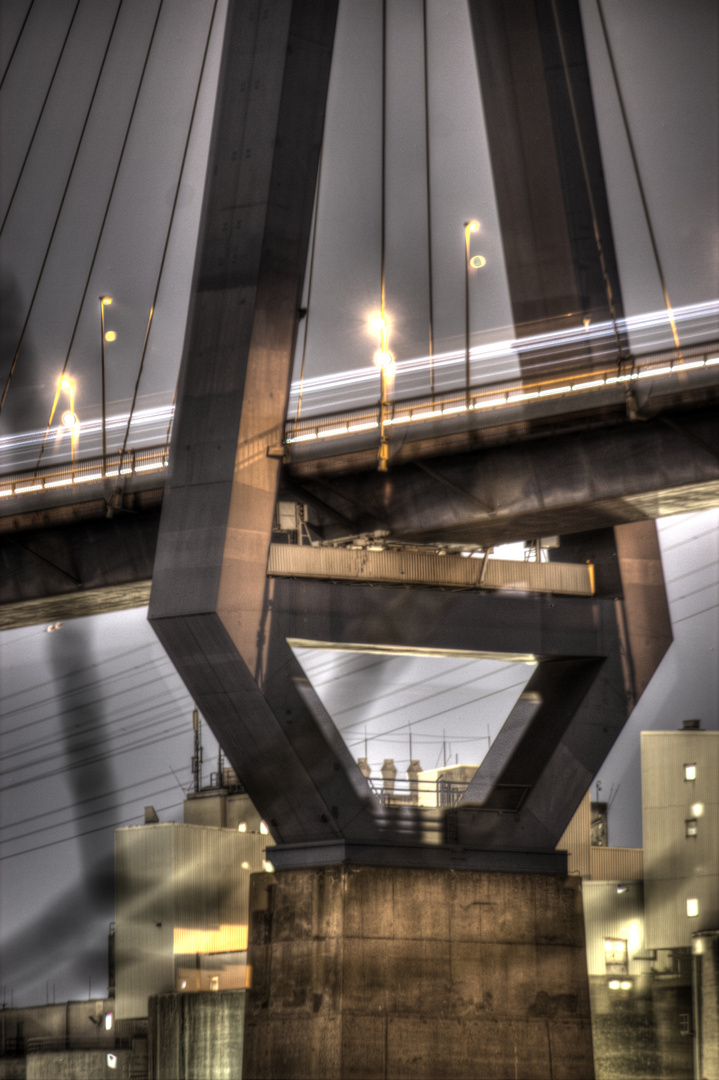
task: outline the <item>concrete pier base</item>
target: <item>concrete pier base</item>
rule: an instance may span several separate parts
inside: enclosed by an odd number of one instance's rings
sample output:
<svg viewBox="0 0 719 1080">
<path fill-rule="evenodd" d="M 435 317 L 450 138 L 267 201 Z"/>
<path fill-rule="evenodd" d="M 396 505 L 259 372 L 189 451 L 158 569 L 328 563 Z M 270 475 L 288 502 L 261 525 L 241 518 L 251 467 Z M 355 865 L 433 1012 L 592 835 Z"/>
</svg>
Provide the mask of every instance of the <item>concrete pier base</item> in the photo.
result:
<svg viewBox="0 0 719 1080">
<path fill-rule="evenodd" d="M 247 994 L 243 1080 L 370 1078 L 429 1080 L 480 1078 L 592 1080 L 594 1073 L 580 880 L 559 875 L 358 866 L 286 870 L 251 878 L 249 955 L 251 987 Z"/>
</svg>

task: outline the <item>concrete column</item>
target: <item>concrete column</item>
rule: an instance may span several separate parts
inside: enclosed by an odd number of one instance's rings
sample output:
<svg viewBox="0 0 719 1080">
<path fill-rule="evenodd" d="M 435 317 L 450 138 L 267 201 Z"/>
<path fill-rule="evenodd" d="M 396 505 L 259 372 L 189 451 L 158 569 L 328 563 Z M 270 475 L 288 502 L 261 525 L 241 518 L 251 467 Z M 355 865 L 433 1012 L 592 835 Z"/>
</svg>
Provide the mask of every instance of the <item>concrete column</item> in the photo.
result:
<svg viewBox="0 0 719 1080">
<path fill-rule="evenodd" d="M 469 1077 L 591 1079 L 594 1075 L 580 880 L 557 875 L 346 866 L 295 870 L 252 876 L 249 955 L 252 985 L 247 995 L 243 1073 L 245 1080 L 272 1078 L 397 1078 L 462 1080 Z"/>
<path fill-rule="evenodd" d="M 703 1080 L 719 1080 L 719 930 L 709 930 L 692 934 L 694 1022 L 694 1076 Z"/>
</svg>

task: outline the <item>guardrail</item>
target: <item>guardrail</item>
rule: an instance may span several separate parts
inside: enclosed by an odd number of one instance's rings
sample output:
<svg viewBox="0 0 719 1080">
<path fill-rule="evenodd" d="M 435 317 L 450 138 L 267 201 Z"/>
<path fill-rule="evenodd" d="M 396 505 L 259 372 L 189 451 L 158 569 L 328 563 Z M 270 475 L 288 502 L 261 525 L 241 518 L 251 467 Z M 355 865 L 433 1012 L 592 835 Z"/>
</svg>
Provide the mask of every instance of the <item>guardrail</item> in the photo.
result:
<svg viewBox="0 0 719 1080">
<path fill-rule="evenodd" d="M 589 369 L 576 369 L 529 381 L 520 378 L 500 383 L 477 385 L 440 394 L 393 401 L 383 407 L 378 404 L 368 407 L 297 419 L 287 420 L 285 427 L 285 443 L 289 446 L 358 435 L 383 428 L 400 428 L 404 425 L 435 422 L 444 419 L 461 417 L 466 414 L 502 411 L 514 406 L 537 403 L 579 395 L 589 395 L 608 390 L 625 390 L 635 383 L 650 379 L 661 379 L 719 365 L 719 345 L 713 343 L 680 351 L 675 350 L 635 358 L 619 372 L 617 366 Z"/>
<path fill-rule="evenodd" d="M 110 1051 L 118 1049 L 132 1049 L 132 1038 L 106 1038 L 98 1037 L 97 1039 L 68 1036 L 50 1037 L 28 1038 L 24 1040 L 25 1046 L 24 1052 L 28 1054 L 63 1051 L 68 1050 L 93 1050 Z"/>
<path fill-rule="evenodd" d="M 41 491 L 48 491 L 110 479 L 118 479 L 136 474 L 165 471 L 168 466 L 169 444 L 110 454 L 106 458 L 95 457 L 61 465 L 51 465 L 31 472 L 17 473 L 0 476 L 0 499 Z"/>
<path fill-rule="evenodd" d="M 385 406 L 376 405 L 285 421 L 283 434 L 280 429 L 242 449 L 246 459 L 263 455 L 282 456 L 283 446 L 291 458 L 293 449 L 350 437 L 380 435 L 380 428 L 400 432 L 414 426 L 436 425 L 438 421 L 464 421 L 473 426 L 483 417 L 501 416 L 519 405 L 531 410 L 536 406 L 569 398 L 586 399 L 613 391 L 626 391 L 635 385 L 647 385 L 646 380 L 667 380 L 681 378 L 691 372 L 696 376 L 703 370 L 713 374 L 719 363 L 719 342 L 683 349 L 650 354 L 624 362 L 627 367 L 618 373 L 616 366 L 591 369 L 578 369 L 530 381 L 519 378 L 499 383 L 487 383 L 438 394 L 391 401 Z M 89 458 L 0 476 L 0 501 L 5 498 L 146 473 L 166 471 L 169 461 L 169 443 Z"/>
<path fill-rule="evenodd" d="M 594 594 L 594 568 L 591 564 L 547 563 L 442 555 L 435 551 L 407 551 L 399 549 L 374 550 L 305 545 L 273 544 L 270 549 L 268 572 L 269 576 L 376 582 L 381 583 L 471 589 L 480 588 L 590 596 Z"/>
<path fill-rule="evenodd" d="M 435 781 L 421 780 L 397 779 L 386 781 L 380 781 L 370 778 L 368 782 L 381 807 L 415 806 L 425 808 L 447 808 L 457 806 L 468 787 L 468 782 L 451 781 L 440 779 Z"/>
</svg>

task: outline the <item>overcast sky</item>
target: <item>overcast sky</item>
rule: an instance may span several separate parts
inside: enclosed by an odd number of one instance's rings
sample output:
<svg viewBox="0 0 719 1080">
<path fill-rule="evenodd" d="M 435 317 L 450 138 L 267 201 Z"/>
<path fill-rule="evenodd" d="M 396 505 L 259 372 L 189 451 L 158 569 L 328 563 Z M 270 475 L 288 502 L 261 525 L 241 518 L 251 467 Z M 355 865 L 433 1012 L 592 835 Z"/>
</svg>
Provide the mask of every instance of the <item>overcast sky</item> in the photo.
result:
<svg viewBox="0 0 719 1080">
<path fill-rule="evenodd" d="M 0 649 L 2 699 L 0 893 L 3 984 L 15 987 L 15 1003 L 44 1002 L 46 981 L 56 984 L 57 1000 L 106 989 L 105 934 L 112 915 L 112 825 L 142 820 L 143 805 L 154 803 L 162 820 L 179 820 L 182 788 L 189 784 L 191 702 L 147 623 L 144 609 L 76 621 L 49 635 L 44 626 L 1 632 Z M 165 0 L 124 157 L 119 156 L 156 12 L 156 0 L 123 0 L 103 76 L 34 305 L 0 436 L 44 426 L 79 311 L 68 371 L 78 378 L 80 417 L 99 411 L 99 294 L 115 298 L 107 320 L 119 335 L 108 353 L 111 411 L 127 408 L 158 273 L 212 9 L 211 0 Z M 604 0 L 605 10 L 672 302 L 680 305 L 716 299 L 719 294 L 717 116 L 717 10 L 713 0 Z M 42 116 L 42 106 L 75 5 L 73 0 L 36 0 L 0 95 L 3 159 L 0 222 L 19 183 L 0 242 L 3 382 L 27 313 L 117 7 L 117 0 L 82 0 Z M 342 0 L 330 87 L 307 354 L 308 376 L 371 365 L 375 346 L 364 325 L 379 296 L 379 0 Z M 511 337 L 509 301 L 467 13 L 460 0 L 428 0 L 437 347 L 455 343 L 462 331 L 463 222 L 474 215 L 483 222 L 477 248 L 489 261 L 472 286 L 474 339 Z M 435 766 L 446 734 L 452 758 L 481 760 L 487 723 L 493 736 L 527 672 L 495 672 L 436 659 L 416 671 L 416 661 L 313 655 L 301 658 L 358 757 L 368 728 L 370 762 L 409 757 L 407 722 L 417 720 L 412 751 L 426 769 Z M 717 728 L 718 513 L 661 520 L 660 535 L 676 640 L 600 773 L 603 797 L 612 792 L 610 843 L 640 844 L 639 730 L 676 727 L 689 715 Z M 389 0 L 388 306 L 393 316 L 392 347 L 398 357 L 422 355 L 427 343 L 427 282 L 420 4 L 413 0 Z M 141 388 L 142 407 L 171 403 L 182 345 L 224 7 L 219 1 Z M 662 302 L 592 1 L 581 0 L 625 306 L 629 315 L 660 309 Z M 0 7 L 0 78 L 29 0 L 4 0 Z M 397 741 L 370 741 L 385 706 L 391 709 Z M 216 745 L 205 728 L 206 778 L 214 767 Z M 102 236 L 98 232 L 118 163 L 117 182 Z M 352 700 L 341 715 L 338 697 Z"/>
</svg>

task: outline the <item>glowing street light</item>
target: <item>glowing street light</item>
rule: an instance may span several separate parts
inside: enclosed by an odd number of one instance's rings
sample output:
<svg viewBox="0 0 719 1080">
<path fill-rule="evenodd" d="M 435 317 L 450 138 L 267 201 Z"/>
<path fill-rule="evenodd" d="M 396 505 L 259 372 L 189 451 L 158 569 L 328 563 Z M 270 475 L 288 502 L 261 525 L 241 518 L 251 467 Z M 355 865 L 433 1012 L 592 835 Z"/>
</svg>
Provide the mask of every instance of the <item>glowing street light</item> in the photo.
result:
<svg viewBox="0 0 719 1080">
<path fill-rule="evenodd" d="M 394 356 L 389 349 L 389 339 L 390 321 L 386 314 L 384 307 L 384 288 L 382 294 L 382 309 L 380 313 L 370 319 L 369 328 L 380 335 L 379 347 L 374 354 L 373 360 L 380 373 L 380 443 L 378 459 L 378 471 L 387 471 L 389 451 L 387 438 L 385 434 L 385 423 L 389 401 L 389 388 L 395 366 Z"/>
<path fill-rule="evenodd" d="M 470 240 L 472 233 L 479 232 L 480 224 L 477 220 L 473 219 L 464 223 L 465 244 L 465 377 L 466 409 L 470 409 L 470 307 L 469 274 L 470 268 L 478 269 L 486 265 L 486 259 L 480 255 L 470 257 Z"/>
<path fill-rule="evenodd" d="M 75 407 L 75 399 L 76 387 L 75 380 L 66 375 L 62 375 L 59 379 L 48 423 L 48 430 L 52 425 L 53 420 L 62 392 L 68 395 L 68 406 L 61 414 L 61 424 L 71 432 L 71 458 L 74 462 L 74 454 L 78 439 L 80 426 Z"/>
<path fill-rule="evenodd" d="M 106 396 L 105 373 L 105 341 L 111 342 L 116 340 L 116 331 L 105 331 L 105 308 L 112 304 L 112 298 L 108 296 L 100 296 L 101 336 L 101 381 L 102 411 L 102 436 L 103 458 L 103 474 L 106 467 L 107 448 L 106 441 Z"/>
</svg>

